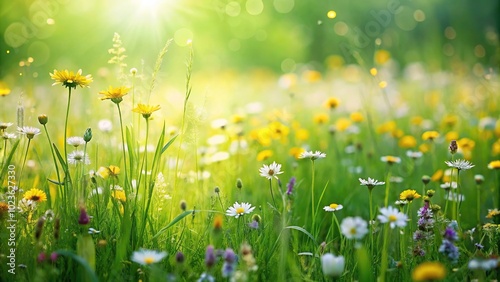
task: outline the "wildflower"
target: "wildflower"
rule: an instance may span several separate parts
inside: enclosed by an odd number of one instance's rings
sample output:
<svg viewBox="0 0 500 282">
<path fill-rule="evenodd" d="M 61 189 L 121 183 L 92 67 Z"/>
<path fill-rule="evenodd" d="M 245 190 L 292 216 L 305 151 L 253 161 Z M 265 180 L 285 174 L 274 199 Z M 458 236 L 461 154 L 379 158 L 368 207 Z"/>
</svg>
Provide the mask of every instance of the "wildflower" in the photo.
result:
<svg viewBox="0 0 500 282">
<path fill-rule="evenodd" d="M 325 206 L 323 209 L 328 212 L 332 212 L 340 210 L 344 207 L 343 206 L 339 204 L 332 203 L 332 204 L 328 205 L 330 206 Z"/>
<path fill-rule="evenodd" d="M 451 140 L 449 147 L 449 150 L 451 154 L 455 154 L 457 152 L 458 148 L 458 146 L 456 140 Z"/>
<path fill-rule="evenodd" d="M 425 142 L 427 140 L 432 141 L 437 138 L 439 137 L 439 133 L 436 131 L 427 131 L 422 134 L 422 138 Z"/>
<path fill-rule="evenodd" d="M 464 195 L 451 192 L 452 193 L 446 194 L 445 195 L 444 199 L 456 202 L 463 202 L 465 200 L 465 196 Z"/>
<path fill-rule="evenodd" d="M 318 113 L 320 114 L 316 114 L 313 119 L 314 123 L 319 124 L 323 124 L 327 122 L 329 118 L 327 114 L 323 113 Z"/>
<path fill-rule="evenodd" d="M 52 85 L 62 84 L 64 87 L 76 89 L 77 86 L 84 87 L 88 87 L 90 83 L 91 83 L 93 79 L 91 75 L 83 76 L 80 68 L 76 74 L 72 71 L 65 70 L 61 71 L 54 70 L 54 72 L 50 74 L 51 79 L 56 80 Z"/>
<path fill-rule="evenodd" d="M 359 123 L 363 121 L 364 119 L 363 115 L 359 112 L 352 112 L 350 115 L 351 122 L 352 121 L 356 123 Z"/>
<path fill-rule="evenodd" d="M 277 179 L 278 179 L 278 174 L 282 174 L 283 173 L 281 170 L 281 164 L 277 164 L 276 162 L 271 163 L 273 164 L 267 165 L 263 165 L 263 167 L 259 169 L 260 175 L 261 176 L 265 177 L 270 180 L 273 177 Z"/>
<path fill-rule="evenodd" d="M 175 259 L 178 264 L 182 264 L 185 260 L 185 258 L 184 254 L 180 251 L 176 253 Z"/>
<path fill-rule="evenodd" d="M 83 138 L 86 143 L 90 142 L 93 136 L 92 135 L 92 130 L 91 128 L 87 128 L 83 136 Z"/>
<path fill-rule="evenodd" d="M 18 127 L 18 131 L 20 134 L 27 135 L 25 136 L 29 139 L 33 139 L 34 137 L 35 136 L 41 134 L 41 130 L 37 128 L 28 126 L 24 126 L 22 127 Z"/>
<path fill-rule="evenodd" d="M 379 210 L 381 214 L 376 217 L 379 219 L 381 223 L 389 223 L 392 229 L 396 227 L 402 227 L 406 226 L 407 222 L 406 223 L 407 217 L 404 213 L 399 212 L 396 208 L 390 206 L 388 207 L 383 207 Z"/>
<path fill-rule="evenodd" d="M 491 209 L 489 210 L 488 211 L 488 215 L 487 213 L 486 218 L 496 218 L 498 222 L 498 219 L 500 219 L 500 211 L 497 209 Z"/>
<path fill-rule="evenodd" d="M 107 167 L 100 167 L 97 172 L 97 173 L 101 178 L 106 179 L 111 176 L 112 177 L 116 177 L 118 176 L 120 172 L 120 168 L 116 166 L 112 165 L 111 165 Z"/>
<path fill-rule="evenodd" d="M 37 206 L 37 202 L 23 198 L 18 203 L 18 209 L 21 213 L 35 210 Z"/>
<path fill-rule="evenodd" d="M 401 137 L 398 142 L 398 146 L 402 148 L 408 149 L 409 148 L 414 148 L 417 144 L 416 138 L 410 135 L 406 135 L 402 137 Z"/>
<path fill-rule="evenodd" d="M 228 277 L 232 277 L 236 269 L 236 265 L 237 261 L 236 259 L 236 255 L 232 249 L 228 248 L 224 251 L 223 258 L 224 258 L 224 262 L 222 268 L 222 277 L 226 278 Z"/>
<path fill-rule="evenodd" d="M 140 114 L 146 119 L 148 119 L 151 115 L 153 112 L 157 111 L 161 108 L 160 105 L 154 105 L 138 104 L 137 107 L 132 110 L 132 111 Z"/>
<path fill-rule="evenodd" d="M 82 137 L 76 136 L 72 137 L 67 138 L 67 144 L 76 148 L 79 146 L 83 145 L 85 144 L 85 140 Z"/>
<path fill-rule="evenodd" d="M 41 216 L 37 221 L 35 228 L 35 237 L 37 240 L 40 239 L 44 224 L 46 220 L 47 219 L 43 216 Z"/>
<path fill-rule="evenodd" d="M 330 109 L 330 110 L 334 109 L 338 107 L 340 103 L 340 100 L 334 97 L 331 97 L 327 99 L 324 104 L 326 108 Z"/>
<path fill-rule="evenodd" d="M 484 177 L 485 176 L 478 174 L 474 176 L 474 181 L 475 179 L 476 184 L 480 185 L 481 184 L 484 182 Z M 499 163 L 499 169 L 500 167 L 500 161 Z"/>
<path fill-rule="evenodd" d="M 419 151 L 412 151 L 410 150 L 406 152 L 407 157 L 414 159 L 414 160 L 417 159 L 421 158 L 423 155 L 423 153 Z"/>
<path fill-rule="evenodd" d="M 313 151 L 304 151 L 306 152 L 302 152 L 299 156 L 300 159 L 309 158 L 314 161 L 314 160 L 324 158 L 326 157 L 326 154 L 319 151 L 311 152 Z"/>
<path fill-rule="evenodd" d="M 33 201 L 34 202 L 38 203 L 45 202 L 47 199 L 46 193 L 43 191 L 39 189 L 35 188 L 28 190 L 23 196 L 24 199 Z"/>
<path fill-rule="evenodd" d="M 126 195 L 124 191 L 122 190 L 120 190 L 114 189 L 112 193 L 113 198 L 117 199 L 118 200 L 123 203 L 126 202 Z"/>
<path fill-rule="evenodd" d="M 90 222 L 90 218 L 84 206 L 80 207 L 80 214 L 78 222 L 81 225 L 85 225 L 89 223 Z"/>
<path fill-rule="evenodd" d="M 159 252 L 152 250 L 142 249 L 138 251 L 134 251 L 132 255 L 131 260 L 139 264 L 144 265 L 150 265 L 158 262 L 165 258 L 167 254 L 166 252 Z"/>
<path fill-rule="evenodd" d="M 214 251 L 214 247 L 212 245 L 208 245 L 206 250 L 205 257 L 205 266 L 206 264 L 207 268 L 210 268 L 215 264 L 216 260 L 216 256 Z"/>
<path fill-rule="evenodd" d="M 226 215 L 235 217 L 236 218 L 237 218 L 244 215 L 244 214 L 248 214 L 252 212 L 255 208 L 256 207 L 252 207 L 251 204 L 247 203 L 243 203 L 239 204 L 237 201 L 231 208 L 230 206 L 226 212 Z"/>
<path fill-rule="evenodd" d="M 46 254 L 44 253 L 46 252 L 41 252 L 37 257 L 37 262 L 40 263 L 44 262 L 47 258 Z"/>
<path fill-rule="evenodd" d="M 260 151 L 257 155 L 257 160 L 259 161 L 263 161 L 273 156 L 273 151 L 271 150 L 262 150 L 264 151 Z"/>
<path fill-rule="evenodd" d="M 88 234 L 94 235 L 92 234 L 98 234 L 102 231 L 97 230 L 93 228 L 89 228 L 88 230 Z"/>
<path fill-rule="evenodd" d="M 68 164 L 74 164 L 83 163 L 87 165 L 91 163 L 90 162 L 89 156 L 82 151 L 77 150 L 68 154 Z"/>
<path fill-rule="evenodd" d="M 476 165 L 473 165 L 473 164 L 466 160 L 457 160 L 453 161 L 445 161 L 446 164 L 450 167 L 455 168 L 458 170 L 466 170 L 470 169 Z"/>
<path fill-rule="evenodd" d="M 112 122 L 110 120 L 106 119 L 103 119 L 98 122 L 98 126 L 99 130 L 100 130 L 104 132 L 111 132 L 112 128 Z"/>
<path fill-rule="evenodd" d="M 424 262 L 420 264 L 413 270 L 412 275 L 412 279 L 415 281 L 428 281 L 441 280 L 445 278 L 446 276 L 446 269 L 444 265 L 442 263 L 438 262 Z"/>
<path fill-rule="evenodd" d="M 371 190 L 376 186 L 383 185 L 386 183 L 384 182 L 373 179 L 369 177 L 368 180 L 362 179 L 363 178 L 358 178 L 358 179 L 360 182 L 360 184 L 365 186 L 370 190 Z"/>
<path fill-rule="evenodd" d="M 402 207 L 404 207 L 407 203 L 408 205 L 408 201 L 404 200 L 397 200 L 396 202 L 395 200 L 395 205 Z"/>
<path fill-rule="evenodd" d="M 321 256 L 321 261 L 323 273 L 325 276 L 332 277 L 340 277 L 344 271 L 345 264 L 345 260 L 343 256 L 336 256 L 330 253 L 325 254 Z"/>
<path fill-rule="evenodd" d="M 421 179 L 424 185 L 426 185 L 431 181 L 431 177 L 430 177 L 427 175 L 423 175 Z"/>
<path fill-rule="evenodd" d="M 214 217 L 213 226 L 214 231 L 220 231 L 222 228 L 223 223 L 223 219 L 222 215 L 219 214 Z"/>
<path fill-rule="evenodd" d="M 412 202 L 413 199 L 417 199 L 421 197 L 422 196 L 415 191 L 417 190 L 415 190 L 408 189 L 400 193 L 400 200 L 405 200 L 409 202 Z"/>
<path fill-rule="evenodd" d="M 215 278 L 209 274 L 205 272 L 203 272 L 200 277 L 197 281 L 198 282 L 215 282 Z"/>
<path fill-rule="evenodd" d="M 2 122 L 1 124 L 0 122 L 0 130 L 2 131 L 6 129 L 12 125 L 14 124 L 12 123 L 6 123 Z"/>
<path fill-rule="evenodd" d="M 287 195 L 291 195 L 293 191 L 294 185 L 295 187 L 296 178 L 294 177 L 293 176 L 287 184 L 287 189 L 286 193 Z"/>
<path fill-rule="evenodd" d="M 110 99 L 113 103 L 118 104 L 123 100 L 123 96 L 127 95 L 130 90 L 130 88 L 123 86 L 118 87 L 114 88 L 111 86 L 109 86 L 108 90 L 103 90 L 98 93 L 105 96 L 99 98 L 102 100 Z"/>
<path fill-rule="evenodd" d="M 253 229 L 259 229 L 259 222 L 255 220 L 253 220 L 248 224 L 248 228 L 249 227 Z"/>
<path fill-rule="evenodd" d="M 496 169 L 496 170 L 500 169 L 500 160 L 494 160 L 496 161 L 492 161 L 488 164 L 487 168 L 488 166 L 488 169 Z"/>
<path fill-rule="evenodd" d="M 470 260 L 468 264 L 468 268 L 471 270 L 479 270 L 489 271 L 495 268 L 497 268 L 498 264 L 498 260 L 494 258 L 485 259 L 481 259 L 475 258 L 471 260 Z"/>
<path fill-rule="evenodd" d="M 38 116 L 38 120 L 41 125 L 43 125 L 47 124 L 48 120 L 48 116 L 46 114 L 42 114 Z"/>
<path fill-rule="evenodd" d="M 392 156 L 383 156 L 382 158 L 381 156 L 381 161 L 388 163 L 390 165 L 394 164 L 395 163 L 400 163 L 401 161 L 402 160 L 398 157 Z"/>
<path fill-rule="evenodd" d="M 341 224 L 341 230 L 344 236 L 349 239 L 361 239 L 368 233 L 367 222 L 361 218 L 359 217 L 346 217 L 348 218 L 344 218 Z"/>
<path fill-rule="evenodd" d="M 417 255 L 424 256 L 425 252 L 422 248 L 422 246 L 427 244 L 427 242 L 433 238 L 433 230 L 434 224 L 433 213 L 430 207 L 429 202 L 425 202 L 424 207 L 420 208 L 417 214 L 419 218 L 417 223 L 418 229 L 414 232 L 413 236 L 413 240 L 418 244 L 415 246 L 414 253 Z"/>
<path fill-rule="evenodd" d="M 451 263 L 456 263 L 458 259 L 459 255 L 459 251 L 458 249 L 454 244 L 454 242 L 458 240 L 458 236 L 455 229 L 457 225 L 456 221 L 452 221 L 446 228 L 443 234 L 443 239 L 442 243 L 439 248 L 439 252 L 444 254 L 453 262 Z"/>
<path fill-rule="evenodd" d="M 52 263 L 55 263 L 57 261 L 58 255 L 56 252 L 52 252 L 50 255 L 50 259 Z"/>
</svg>

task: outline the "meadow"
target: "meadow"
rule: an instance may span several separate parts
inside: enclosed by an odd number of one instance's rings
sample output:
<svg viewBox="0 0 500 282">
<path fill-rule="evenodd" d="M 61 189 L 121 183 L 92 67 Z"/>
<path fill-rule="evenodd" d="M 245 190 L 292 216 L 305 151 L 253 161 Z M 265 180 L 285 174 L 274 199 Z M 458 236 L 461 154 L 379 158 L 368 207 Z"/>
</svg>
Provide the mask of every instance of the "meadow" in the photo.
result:
<svg viewBox="0 0 500 282">
<path fill-rule="evenodd" d="M 354 56 L 355 62 L 348 62 L 342 53 L 328 55 L 322 65 L 293 63 L 293 68 L 281 72 L 266 68 L 193 70 L 200 59 L 196 52 L 196 39 L 178 47 L 170 39 L 146 52 L 155 52 L 155 60 L 132 65 L 142 56 L 130 52 L 118 32 L 99 46 L 108 56 L 69 68 L 44 65 L 34 71 L 30 67 L 38 58 L 29 57 L 19 63 L 15 80 L 0 81 L 0 135 L 0 184 L 0 281 L 484 281 L 500 279 L 500 110 L 498 70 L 485 64 L 452 58 L 448 69 L 418 61 L 403 63 L 379 43 L 367 59 Z M 483 57 L 484 50 L 475 49 L 476 57 Z"/>
</svg>

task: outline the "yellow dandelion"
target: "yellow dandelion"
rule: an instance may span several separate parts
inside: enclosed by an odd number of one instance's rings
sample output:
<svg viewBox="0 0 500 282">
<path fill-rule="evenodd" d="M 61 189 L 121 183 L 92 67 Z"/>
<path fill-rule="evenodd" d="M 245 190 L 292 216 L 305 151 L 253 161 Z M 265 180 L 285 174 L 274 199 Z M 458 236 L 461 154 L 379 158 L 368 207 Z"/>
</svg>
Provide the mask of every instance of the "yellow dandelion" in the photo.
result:
<svg viewBox="0 0 500 282">
<path fill-rule="evenodd" d="M 309 139 L 309 131 L 306 129 L 300 128 L 295 131 L 295 137 L 297 140 L 304 141 Z"/>
<path fill-rule="evenodd" d="M 463 151 L 471 151 L 475 146 L 475 141 L 472 140 L 468 138 L 462 138 L 458 140 L 457 141 L 458 148 L 462 150 Z"/>
<path fill-rule="evenodd" d="M 82 76 L 82 71 L 80 68 L 76 74 L 72 71 L 64 70 L 62 71 L 54 70 L 54 72 L 50 74 L 51 79 L 56 80 L 52 85 L 62 84 L 65 88 L 74 88 L 74 90 L 77 86 L 84 87 L 89 87 L 89 85 L 93 80 L 92 75 L 88 75 Z"/>
<path fill-rule="evenodd" d="M 112 195 L 114 198 L 122 202 L 126 202 L 126 195 L 124 191 L 122 190 L 115 190 L 117 189 L 113 190 Z"/>
<path fill-rule="evenodd" d="M 496 170 L 500 169 L 500 160 L 494 160 L 496 161 L 491 161 L 488 165 L 487 167 L 490 169 L 496 169 Z"/>
<path fill-rule="evenodd" d="M 445 278 L 446 276 L 446 269 L 444 265 L 442 263 L 438 262 L 424 262 L 420 264 L 413 270 L 412 275 L 412 279 L 415 281 L 428 281 L 441 280 Z"/>
<path fill-rule="evenodd" d="M 151 115 L 153 112 L 157 111 L 161 108 L 160 105 L 154 105 L 138 104 L 137 107 L 132 110 L 132 111 L 140 114 L 146 119 L 148 119 Z"/>
<path fill-rule="evenodd" d="M 213 229 L 216 231 L 218 231 L 222 229 L 223 223 L 223 216 L 219 214 L 214 217 L 213 225 Z"/>
<path fill-rule="evenodd" d="M 242 123 L 245 119 L 244 115 L 236 114 L 231 117 L 231 122 L 237 124 Z"/>
<path fill-rule="evenodd" d="M 395 138 L 401 138 L 404 134 L 404 132 L 400 129 L 396 129 L 391 132 L 391 136 Z"/>
<path fill-rule="evenodd" d="M 398 146 L 405 149 L 414 148 L 417 144 L 416 138 L 410 135 L 406 135 L 402 137 L 401 137 L 398 142 Z"/>
<path fill-rule="evenodd" d="M 380 65 L 385 64 L 391 57 L 391 55 L 389 51 L 382 49 L 378 50 L 377 50 L 374 55 L 375 62 Z"/>
<path fill-rule="evenodd" d="M 349 128 L 350 127 L 352 123 L 350 119 L 344 118 L 340 118 L 336 121 L 335 126 L 336 130 L 340 132 L 342 132 Z"/>
<path fill-rule="evenodd" d="M 117 177 L 120 172 L 120 168 L 116 166 L 112 165 L 111 165 L 107 167 L 100 167 L 97 172 L 98 175 L 104 179 L 106 179 L 110 176 L 115 177 Z"/>
<path fill-rule="evenodd" d="M 257 155 L 257 159 L 258 161 L 262 161 L 267 159 L 273 156 L 273 151 L 271 150 L 264 150 L 260 151 Z"/>
<path fill-rule="evenodd" d="M 47 197 L 45 192 L 39 189 L 35 188 L 33 188 L 26 192 L 23 196 L 24 199 L 39 203 L 46 201 L 47 201 Z"/>
<path fill-rule="evenodd" d="M 385 162 L 391 165 L 395 163 L 400 163 L 401 161 L 402 160 L 398 157 L 392 156 L 388 155 L 390 156 L 385 156 L 381 157 L 381 161 Z"/>
<path fill-rule="evenodd" d="M 500 139 L 498 140 L 494 143 L 493 142 L 492 148 L 491 150 L 493 155 L 496 156 L 496 155 L 500 155 Z"/>
<path fill-rule="evenodd" d="M 436 182 L 440 181 L 444 174 L 443 170 L 441 169 L 437 170 L 431 177 L 431 181 Z"/>
<path fill-rule="evenodd" d="M 492 218 L 500 215 L 500 211 L 497 209 L 492 209 L 491 211 L 491 208 L 488 212 L 488 215 L 487 213 L 486 218 Z"/>
<path fill-rule="evenodd" d="M 458 116 L 454 115 L 448 114 L 443 119 L 442 123 L 447 126 L 450 127 L 451 127 L 455 126 L 458 122 Z"/>
<path fill-rule="evenodd" d="M 0 96 L 4 97 L 5 96 L 9 95 L 11 92 L 11 90 L 4 82 L 0 81 Z"/>
<path fill-rule="evenodd" d="M 424 141 L 428 140 L 432 141 L 437 138 L 439 137 L 439 133 L 436 131 L 427 131 L 422 134 L 422 138 Z"/>
<path fill-rule="evenodd" d="M 130 88 L 123 86 L 118 87 L 114 88 L 111 86 L 106 90 L 101 91 L 98 93 L 105 96 L 99 98 L 102 100 L 106 100 L 109 99 L 113 102 L 117 104 L 121 102 L 123 100 L 123 96 L 127 95 L 130 90 Z"/>
<path fill-rule="evenodd" d="M 396 126 L 396 122 L 394 121 L 388 121 L 378 126 L 376 131 L 380 134 L 389 133 L 395 131 L 397 127 Z"/>
<path fill-rule="evenodd" d="M 320 81 L 322 77 L 321 73 L 319 71 L 311 70 L 307 70 L 302 74 L 302 78 L 306 81 L 310 83 L 312 83 Z"/>
<path fill-rule="evenodd" d="M 323 113 L 318 113 L 320 114 L 316 114 L 313 119 L 314 123 L 319 124 L 323 124 L 329 121 L 329 116 L 327 114 Z"/>
<path fill-rule="evenodd" d="M 411 124 L 416 126 L 420 126 L 423 122 L 424 119 L 420 116 L 415 116 L 411 118 L 410 121 Z"/>
<path fill-rule="evenodd" d="M 354 112 L 350 114 L 350 117 L 351 121 L 356 122 L 354 123 L 359 123 L 363 121 L 364 121 L 364 115 L 363 117 L 362 113 L 358 112 Z"/>
<path fill-rule="evenodd" d="M 400 200 L 405 200 L 409 202 L 410 202 L 415 199 L 421 198 L 421 195 L 416 192 L 416 190 L 408 189 L 400 193 Z"/>
<path fill-rule="evenodd" d="M 334 97 L 331 97 L 327 99 L 324 104 L 326 108 L 330 109 L 330 110 L 334 109 L 338 107 L 340 103 L 340 100 Z"/>
<path fill-rule="evenodd" d="M 453 140 L 457 140 L 459 139 L 459 135 L 458 132 L 454 131 L 452 131 L 448 132 L 445 136 L 445 139 L 447 143 L 451 142 Z"/>
<path fill-rule="evenodd" d="M 295 158 L 295 159 L 299 159 L 300 155 L 304 152 L 306 151 L 302 148 L 298 147 L 293 147 L 289 150 L 289 154 Z"/>
</svg>

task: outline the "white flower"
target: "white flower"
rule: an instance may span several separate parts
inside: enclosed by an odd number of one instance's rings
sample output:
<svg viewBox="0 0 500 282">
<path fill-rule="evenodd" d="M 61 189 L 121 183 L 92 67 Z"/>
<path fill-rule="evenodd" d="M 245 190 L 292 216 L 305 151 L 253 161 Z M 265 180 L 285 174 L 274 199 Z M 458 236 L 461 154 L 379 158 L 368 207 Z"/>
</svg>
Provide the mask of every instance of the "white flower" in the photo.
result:
<svg viewBox="0 0 500 282">
<path fill-rule="evenodd" d="M 325 158 L 326 156 L 326 154 L 319 151 L 311 152 L 313 151 L 304 151 L 306 152 L 302 152 L 299 156 L 300 159 L 309 158 L 312 160 L 320 159 L 321 158 Z"/>
<path fill-rule="evenodd" d="M 406 152 L 406 155 L 411 158 L 413 159 L 417 159 L 422 157 L 423 155 L 423 153 L 419 151 L 412 151 L 410 150 Z"/>
<path fill-rule="evenodd" d="M 112 130 L 113 126 L 111 121 L 107 119 L 103 119 L 98 122 L 98 126 L 99 130 L 103 131 L 104 132 L 110 132 Z"/>
<path fill-rule="evenodd" d="M 333 203 L 328 206 L 326 206 L 323 208 L 325 211 L 332 212 L 340 210 L 344 207 L 343 206 L 339 204 L 338 204 Z"/>
<path fill-rule="evenodd" d="M 344 236 L 349 239 L 361 239 L 368 233 L 368 229 L 367 227 L 368 225 L 366 221 L 359 217 L 346 217 L 348 218 L 344 218 L 341 224 L 341 230 Z"/>
<path fill-rule="evenodd" d="M 102 231 L 97 230 L 93 228 L 89 228 L 88 233 L 92 235 L 93 234 L 98 234 Z"/>
<path fill-rule="evenodd" d="M 269 165 L 265 165 L 265 164 L 259 169 L 260 175 L 261 176 L 265 177 L 268 179 L 272 179 L 272 177 L 276 177 L 274 178 L 278 179 L 278 174 L 282 174 L 283 173 L 281 170 L 281 164 L 276 164 L 278 163 L 274 162 L 273 163 Z"/>
<path fill-rule="evenodd" d="M 72 152 L 68 155 L 68 163 L 71 164 L 83 163 L 87 165 L 90 164 L 90 160 L 87 154 L 83 154 L 85 153 L 82 151 L 77 150 Z"/>
<path fill-rule="evenodd" d="M 369 188 L 373 188 L 374 186 L 383 185 L 386 183 L 384 182 L 373 179 L 369 177 L 368 180 L 366 180 L 361 178 L 357 179 L 360 181 L 360 185 L 363 185 L 368 187 Z"/>
<path fill-rule="evenodd" d="M 345 264 L 345 260 L 343 256 L 336 256 L 330 253 L 325 254 L 321 256 L 321 261 L 323 273 L 326 276 L 333 277 L 337 277 L 341 276 L 344 271 Z"/>
<path fill-rule="evenodd" d="M 236 218 L 245 214 L 248 214 L 252 212 L 255 208 L 256 207 L 252 207 L 251 204 L 247 203 L 243 203 L 239 204 L 238 202 L 235 202 L 231 208 L 230 206 L 226 212 L 226 215 L 235 217 Z"/>
<path fill-rule="evenodd" d="M 84 141 L 83 137 L 75 136 L 73 137 L 71 137 L 67 138 L 67 144 L 72 146 L 77 147 L 85 144 L 85 139 Z"/>
<path fill-rule="evenodd" d="M 17 138 L 17 135 L 16 134 L 4 132 L 2 136 L 3 138 L 3 139 L 7 140 L 9 139 L 13 139 Z"/>
<path fill-rule="evenodd" d="M 206 143 L 212 146 L 216 146 L 219 145 L 224 144 L 227 142 L 228 138 L 226 135 L 218 134 L 217 134 L 208 138 L 206 142 L 208 142 Z"/>
<path fill-rule="evenodd" d="M 0 130 L 4 130 L 11 126 L 12 124 L 13 126 L 13 123 L 9 123 L 1 122 L 0 125 Z"/>
<path fill-rule="evenodd" d="M 211 122 L 211 127 L 215 129 L 223 129 L 227 126 L 228 122 L 226 119 L 220 118 L 222 119 L 216 119 Z"/>
<path fill-rule="evenodd" d="M 210 161 L 213 163 L 221 162 L 221 161 L 229 159 L 230 155 L 228 152 L 222 151 L 221 152 L 217 152 L 212 155 Z"/>
<path fill-rule="evenodd" d="M 464 195 L 451 192 L 446 194 L 445 194 L 444 198 L 447 200 L 453 201 L 456 202 L 463 202 L 465 200 L 465 196 Z"/>
<path fill-rule="evenodd" d="M 28 139 L 32 139 L 35 136 L 41 134 L 41 130 L 37 128 L 28 126 L 23 126 L 25 127 L 18 127 L 18 132 L 21 134 L 25 134 Z"/>
<path fill-rule="evenodd" d="M 389 223 L 392 229 L 397 226 L 398 227 L 402 227 L 406 226 L 407 222 L 406 223 L 407 217 L 405 214 L 400 212 L 395 208 L 391 206 L 387 207 L 384 207 L 379 210 L 381 214 L 377 217 L 381 223 Z"/>
<path fill-rule="evenodd" d="M 401 162 L 401 159 L 399 157 L 391 156 L 383 156 L 382 158 L 381 156 L 381 161 L 388 163 L 388 164 L 399 163 Z"/>
<path fill-rule="evenodd" d="M 141 250 L 133 252 L 131 259 L 133 261 L 139 264 L 144 265 L 149 265 L 158 262 L 164 258 L 167 254 L 166 252 L 159 252 L 152 250 L 141 249 Z"/>
<path fill-rule="evenodd" d="M 451 188 L 456 189 L 458 186 L 457 182 L 451 182 L 451 185 L 450 182 L 447 182 L 442 184 L 441 183 L 440 188 L 442 188 L 446 190 Z"/>
<path fill-rule="evenodd" d="M 468 268 L 471 270 L 476 270 L 481 269 L 487 271 L 488 271 L 497 267 L 498 263 L 498 260 L 493 258 L 485 259 L 481 259 L 475 258 L 471 260 L 470 260 L 468 264 Z"/>
<path fill-rule="evenodd" d="M 446 164 L 450 167 L 455 168 L 458 170 L 466 170 L 470 169 L 476 165 L 473 165 L 473 164 L 466 160 L 457 160 L 453 161 L 445 161 Z"/>
</svg>

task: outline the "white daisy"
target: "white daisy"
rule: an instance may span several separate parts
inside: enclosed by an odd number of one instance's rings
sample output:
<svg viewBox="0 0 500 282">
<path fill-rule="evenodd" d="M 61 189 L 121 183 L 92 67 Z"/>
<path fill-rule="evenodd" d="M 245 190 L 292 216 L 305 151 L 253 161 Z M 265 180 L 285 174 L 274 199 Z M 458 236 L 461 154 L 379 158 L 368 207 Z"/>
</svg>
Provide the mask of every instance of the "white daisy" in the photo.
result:
<svg viewBox="0 0 500 282">
<path fill-rule="evenodd" d="M 92 234 L 90 235 L 94 234 L 98 234 L 102 231 L 97 230 L 93 228 L 89 228 L 88 233 L 88 234 Z"/>
<path fill-rule="evenodd" d="M 398 157 L 392 156 L 383 156 L 381 157 L 381 161 L 382 161 L 389 164 L 398 163 L 402 162 L 400 161 L 402 160 Z"/>
<path fill-rule="evenodd" d="M 252 212 L 255 208 L 256 207 L 252 207 L 251 204 L 247 203 L 243 203 L 239 204 L 238 202 L 235 202 L 231 208 L 230 206 L 226 212 L 226 215 L 235 217 L 236 218 L 237 218 L 244 215 L 244 214 L 248 214 Z"/>
<path fill-rule="evenodd" d="M 300 159 L 309 158 L 312 160 L 320 159 L 321 158 L 325 158 L 326 156 L 326 154 L 319 151 L 311 152 L 313 151 L 304 151 L 306 152 L 302 152 L 299 156 Z"/>
<path fill-rule="evenodd" d="M 84 137 L 75 136 L 67 138 L 67 144 L 75 147 L 75 148 L 77 147 L 85 144 L 85 140 L 82 138 Z"/>
<path fill-rule="evenodd" d="M 269 165 L 265 165 L 265 164 L 259 169 L 260 175 L 261 176 L 265 177 L 268 179 L 272 179 L 272 177 L 278 179 L 278 174 L 282 174 L 284 172 L 282 171 L 281 170 L 281 164 L 276 164 L 278 163 L 274 162 L 273 163 Z"/>
<path fill-rule="evenodd" d="M 455 168 L 458 170 L 466 170 L 470 169 L 476 165 L 473 165 L 473 164 L 466 160 L 457 160 L 453 161 L 445 161 L 446 164 L 450 167 Z"/>
<path fill-rule="evenodd" d="M 0 130 L 4 130 L 11 126 L 12 124 L 13 126 L 13 123 L 9 123 L 1 122 L 0 125 Z"/>
<path fill-rule="evenodd" d="M 332 203 L 332 204 L 328 205 L 330 206 L 325 206 L 323 209 L 328 212 L 332 212 L 340 210 L 344 207 L 343 206 L 339 204 Z"/>
<path fill-rule="evenodd" d="M 161 260 L 165 257 L 166 257 L 167 253 L 165 252 L 158 252 L 153 250 L 141 249 L 141 250 L 133 252 L 131 259 L 133 261 L 139 264 L 144 265 L 150 265 L 160 261 Z"/>
<path fill-rule="evenodd" d="M 406 155 L 411 158 L 413 159 L 417 159 L 422 157 L 423 155 L 423 153 L 419 151 L 412 151 L 410 150 L 406 152 Z"/>
<path fill-rule="evenodd" d="M 91 163 L 90 162 L 89 156 L 82 151 L 77 150 L 72 152 L 68 155 L 68 164 L 74 164 L 83 163 L 87 165 Z"/>
<path fill-rule="evenodd" d="M 2 138 L 6 140 L 10 139 L 14 139 L 18 137 L 17 136 L 16 134 L 4 132 L 2 135 Z"/>
<path fill-rule="evenodd" d="M 18 131 L 20 134 L 24 134 L 29 139 L 33 139 L 34 137 L 35 136 L 41 134 L 41 130 L 37 128 L 28 126 L 23 126 L 25 127 L 18 127 Z"/>
<path fill-rule="evenodd" d="M 386 183 L 384 182 L 373 179 L 369 177 L 368 180 L 366 180 L 361 178 L 357 179 L 360 181 L 360 185 L 363 185 L 369 188 L 373 188 L 374 186 L 383 185 Z"/>
<path fill-rule="evenodd" d="M 379 210 L 381 214 L 377 217 L 381 223 L 389 223 L 392 229 L 397 226 L 398 227 L 402 227 L 406 226 L 407 222 L 407 216 L 403 213 L 399 212 L 399 210 L 391 206 L 387 207 L 384 207 Z"/>
<path fill-rule="evenodd" d="M 349 239 L 362 239 L 368 232 L 368 225 L 366 221 L 359 217 L 346 217 L 348 218 L 344 218 L 341 224 L 341 230 L 344 236 Z"/>
<path fill-rule="evenodd" d="M 112 131 L 113 126 L 111 121 L 107 119 L 103 119 L 98 122 L 98 126 L 99 130 L 104 132 L 108 132 Z"/>
<path fill-rule="evenodd" d="M 450 182 L 447 182 L 442 184 L 441 183 L 440 188 L 446 189 L 444 190 L 449 190 L 451 188 L 456 189 L 458 186 L 457 182 L 451 182 L 451 185 Z"/>
</svg>

